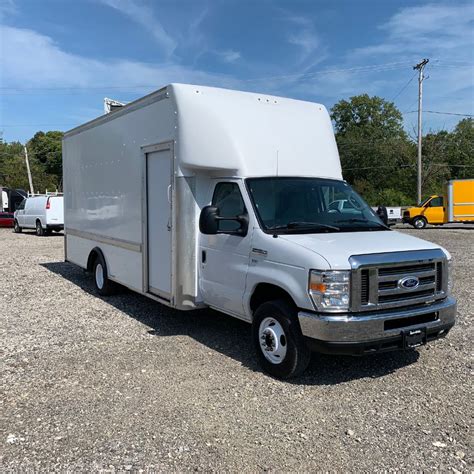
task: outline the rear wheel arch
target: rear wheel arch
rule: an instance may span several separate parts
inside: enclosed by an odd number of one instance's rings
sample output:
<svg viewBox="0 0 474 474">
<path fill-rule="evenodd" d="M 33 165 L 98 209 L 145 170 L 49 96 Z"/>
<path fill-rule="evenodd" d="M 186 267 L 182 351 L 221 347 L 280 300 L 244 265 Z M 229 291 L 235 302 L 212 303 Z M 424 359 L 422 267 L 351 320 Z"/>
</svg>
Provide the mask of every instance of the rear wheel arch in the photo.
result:
<svg viewBox="0 0 474 474">
<path fill-rule="evenodd" d="M 98 293 L 102 296 L 109 296 L 115 294 L 119 291 L 120 286 L 109 278 L 109 270 L 107 262 L 101 249 L 97 247 L 90 252 L 87 264 L 87 268 L 92 274 L 95 286 Z"/>
<path fill-rule="evenodd" d="M 99 255 L 102 256 L 103 260 L 107 263 L 107 262 L 104 255 L 102 251 L 99 247 L 94 247 L 89 254 L 87 262 L 86 270 L 92 273 L 94 264 Z"/>
</svg>

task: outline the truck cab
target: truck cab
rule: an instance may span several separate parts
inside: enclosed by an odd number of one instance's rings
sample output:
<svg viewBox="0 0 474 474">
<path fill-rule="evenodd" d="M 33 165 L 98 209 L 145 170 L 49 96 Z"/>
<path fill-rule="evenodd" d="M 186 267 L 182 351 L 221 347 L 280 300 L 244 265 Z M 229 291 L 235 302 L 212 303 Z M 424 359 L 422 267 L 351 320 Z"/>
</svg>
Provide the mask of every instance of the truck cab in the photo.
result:
<svg viewBox="0 0 474 474">
<path fill-rule="evenodd" d="M 447 219 L 444 197 L 439 195 L 432 195 L 420 203 L 419 206 L 411 207 L 405 210 L 403 214 L 403 222 L 409 224 L 418 229 L 424 228 L 428 224 L 441 224 L 445 223 Z"/>
</svg>

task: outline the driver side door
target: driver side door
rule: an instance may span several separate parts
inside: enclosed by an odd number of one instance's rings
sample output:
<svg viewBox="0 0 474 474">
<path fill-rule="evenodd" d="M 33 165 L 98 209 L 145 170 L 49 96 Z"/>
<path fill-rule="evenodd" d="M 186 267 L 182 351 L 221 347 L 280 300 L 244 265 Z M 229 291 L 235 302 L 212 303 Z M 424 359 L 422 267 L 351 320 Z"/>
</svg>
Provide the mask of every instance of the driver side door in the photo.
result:
<svg viewBox="0 0 474 474">
<path fill-rule="evenodd" d="M 429 224 L 430 223 L 444 223 L 444 213 L 445 215 L 443 204 L 443 197 L 435 197 L 429 202 L 427 206 L 424 214 Z"/>
<path fill-rule="evenodd" d="M 249 262 L 252 233 L 252 226 L 249 225 L 246 235 L 237 235 L 233 234 L 241 225 L 236 221 L 219 221 L 219 234 L 215 235 L 200 234 L 200 287 L 204 302 L 211 307 L 240 316 L 244 316 L 243 299 Z M 247 214 L 247 208 L 238 182 L 223 181 L 217 183 L 214 189 L 212 199 L 212 205 L 218 207 L 220 217 L 232 218 L 238 215 Z"/>
</svg>

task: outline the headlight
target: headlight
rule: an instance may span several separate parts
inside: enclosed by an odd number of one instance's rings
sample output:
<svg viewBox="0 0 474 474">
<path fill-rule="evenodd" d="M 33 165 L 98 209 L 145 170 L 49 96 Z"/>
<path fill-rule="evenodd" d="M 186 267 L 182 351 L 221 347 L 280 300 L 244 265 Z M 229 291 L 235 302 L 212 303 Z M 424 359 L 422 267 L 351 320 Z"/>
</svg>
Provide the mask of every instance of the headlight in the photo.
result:
<svg viewBox="0 0 474 474">
<path fill-rule="evenodd" d="M 450 258 L 447 263 L 447 273 L 448 271 L 447 279 L 448 285 L 447 290 L 447 294 L 450 295 L 452 291 L 453 287 L 453 268 L 452 259 Z"/>
<path fill-rule="evenodd" d="M 309 292 L 312 299 L 313 303 L 317 309 L 330 312 L 341 312 L 349 310 L 350 294 L 350 271 L 340 271 L 332 270 L 322 271 L 310 270 L 309 287 Z"/>
</svg>

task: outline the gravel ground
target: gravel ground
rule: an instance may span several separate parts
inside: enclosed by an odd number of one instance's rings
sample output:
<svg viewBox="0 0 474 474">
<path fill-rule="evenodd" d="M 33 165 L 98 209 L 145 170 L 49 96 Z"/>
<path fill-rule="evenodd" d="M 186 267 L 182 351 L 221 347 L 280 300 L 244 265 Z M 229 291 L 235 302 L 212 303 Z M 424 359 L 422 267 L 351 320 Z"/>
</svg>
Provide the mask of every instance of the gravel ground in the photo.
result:
<svg viewBox="0 0 474 474">
<path fill-rule="evenodd" d="M 447 337 L 415 352 L 386 354 L 363 358 L 314 356 L 307 374 L 289 382 L 276 381 L 260 372 L 252 354 L 249 325 L 212 311 L 179 313 L 133 293 L 101 299 L 94 294 L 91 280 L 77 267 L 63 262 L 63 236 L 38 238 L 31 233 L 16 234 L 0 228 L 0 306 L 2 339 L 0 453 L 2 470 L 122 470 L 291 471 L 328 470 L 337 471 L 410 470 L 471 471 L 472 383 L 472 289 L 474 282 L 474 230 L 458 227 L 403 231 L 442 244 L 454 255 L 455 294 L 459 301 L 457 325 Z"/>
</svg>

